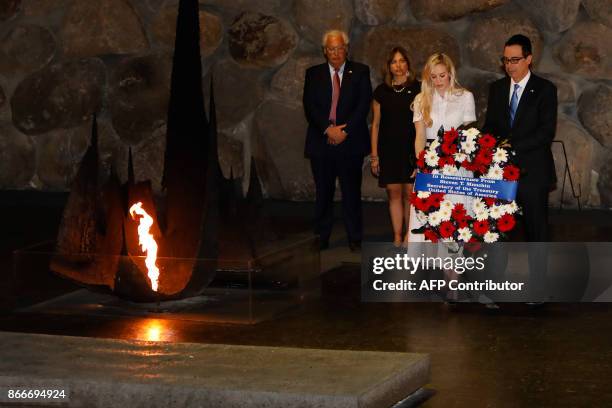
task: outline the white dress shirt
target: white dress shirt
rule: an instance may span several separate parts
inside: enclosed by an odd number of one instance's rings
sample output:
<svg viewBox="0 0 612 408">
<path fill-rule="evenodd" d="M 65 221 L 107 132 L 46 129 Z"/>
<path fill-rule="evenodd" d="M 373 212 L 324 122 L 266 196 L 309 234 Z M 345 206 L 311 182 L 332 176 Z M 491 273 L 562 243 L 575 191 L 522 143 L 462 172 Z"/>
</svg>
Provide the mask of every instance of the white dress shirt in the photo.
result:
<svg viewBox="0 0 612 408">
<path fill-rule="evenodd" d="M 343 63 L 341 67 L 339 68 L 338 73 L 340 80 L 340 84 L 342 84 L 343 74 L 346 63 L 347 62 Z M 332 87 L 333 89 L 333 85 L 335 69 L 332 65 L 328 63 L 329 70 L 332 83 Z"/>
<path fill-rule="evenodd" d="M 520 100 L 520 99 L 526 87 L 528 81 L 531 75 L 531 74 L 530 70 L 528 72 L 522 80 L 518 82 L 519 87 L 517 90 L 517 96 L 518 98 L 517 103 L 517 107 Z M 508 103 L 510 105 L 512 97 L 514 90 L 514 85 L 517 84 L 513 79 L 511 79 L 510 84 L 510 90 L 509 94 Z"/>
<path fill-rule="evenodd" d="M 447 91 L 443 97 L 434 89 L 431 113 L 431 118 L 433 123 L 431 127 L 426 127 L 426 138 L 429 140 L 437 138 L 437 132 L 442 125 L 446 131 L 458 127 L 465 123 L 476 121 L 474 95 L 469 91 L 465 90 L 456 92 L 453 96 Z M 420 98 L 417 96 L 414 103 L 415 111 L 414 110 L 413 122 L 417 122 L 423 120 L 423 115 L 419 105 Z"/>
</svg>

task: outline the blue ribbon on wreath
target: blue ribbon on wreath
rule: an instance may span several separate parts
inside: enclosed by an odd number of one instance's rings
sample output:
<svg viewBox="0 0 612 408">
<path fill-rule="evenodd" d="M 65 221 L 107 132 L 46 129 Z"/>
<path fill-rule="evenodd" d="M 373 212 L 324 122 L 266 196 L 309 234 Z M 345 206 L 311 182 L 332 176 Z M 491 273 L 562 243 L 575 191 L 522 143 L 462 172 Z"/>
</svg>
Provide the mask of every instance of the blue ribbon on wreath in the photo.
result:
<svg viewBox="0 0 612 408">
<path fill-rule="evenodd" d="M 500 199 L 510 201 L 515 200 L 518 186 L 518 182 L 514 181 L 499 180 L 484 178 L 474 178 L 470 177 L 423 173 L 418 171 L 415 182 L 415 191 L 422 191 L 435 193 L 454 194 L 469 196 Z"/>
</svg>

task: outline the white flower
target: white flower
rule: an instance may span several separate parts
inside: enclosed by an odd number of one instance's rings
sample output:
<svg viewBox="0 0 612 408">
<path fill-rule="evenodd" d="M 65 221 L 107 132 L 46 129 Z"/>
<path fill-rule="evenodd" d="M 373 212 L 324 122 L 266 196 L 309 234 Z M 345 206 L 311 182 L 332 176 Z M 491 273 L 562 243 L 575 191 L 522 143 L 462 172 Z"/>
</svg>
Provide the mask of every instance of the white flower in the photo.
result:
<svg viewBox="0 0 612 408">
<path fill-rule="evenodd" d="M 489 211 L 486 209 L 482 209 L 478 211 L 475 211 L 475 218 L 479 221 L 483 221 L 488 219 L 489 217 Z"/>
<path fill-rule="evenodd" d="M 461 148 L 464 153 L 469 154 L 473 153 L 476 149 L 476 145 L 474 141 L 469 139 L 465 140 L 467 141 L 461 143 Z"/>
<path fill-rule="evenodd" d="M 435 227 L 439 225 L 441 221 L 442 221 L 441 216 L 439 211 L 435 211 L 437 212 L 430 213 L 428 219 L 430 225 Z"/>
<path fill-rule="evenodd" d="M 506 213 L 505 208 L 505 206 L 497 206 L 493 205 L 489 210 L 489 213 L 490 217 L 494 219 L 498 219 Z"/>
<path fill-rule="evenodd" d="M 463 153 L 455 153 L 454 156 L 455 161 L 459 163 L 461 163 L 467 159 L 467 155 Z"/>
<path fill-rule="evenodd" d="M 417 193 L 417 197 L 421 199 L 425 199 L 429 197 L 431 194 L 430 192 L 424 191 L 420 191 Z"/>
<path fill-rule="evenodd" d="M 428 166 L 433 167 L 437 167 L 439 158 L 436 152 L 434 151 L 428 151 L 425 156 L 425 160 Z"/>
<path fill-rule="evenodd" d="M 494 165 L 490 167 L 486 177 L 490 179 L 494 179 L 499 180 L 503 179 L 503 170 L 499 166 L 498 164 L 494 164 Z"/>
<path fill-rule="evenodd" d="M 513 214 L 518 211 L 518 206 L 515 201 L 512 201 L 512 202 L 503 206 L 506 213 Z"/>
<path fill-rule="evenodd" d="M 469 228 L 468 227 L 464 227 L 459 229 L 458 230 L 458 239 L 463 241 L 466 242 L 470 242 L 468 241 L 472 238 L 472 234 Z"/>
<path fill-rule="evenodd" d="M 445 208 L 441 208 L 438 212 L 442 221 L 448 221 L 451 219 L 452 211 L 451 209 Z"/>
<path fill-rule="evenodd" d="M 486 205 L 482 199 L 481 198 L 477 198 L 475 199 L 474 199 L 472 204 L 472 208 L 475 213 L 486 209 Z"/>
<path fill-rule="evenodd" d="M 477 129 L 473 127 L 469 129 L 464 131 L 463 130 L 463 134 L 470 138 L 474 138 L 480 134 L 480 131 Z"/>
<path fill-rule="evenodd" d="M 440 171 L 437 169 L 433 169 L 431 173 L 432 174 L 440 174 Z"/>
<path fill-rule="evenodd" d="M 501 148 L 497 148 L 494 155 L 493 156 L 493 162 L 498 163 L 503 163 L 507 161 L 508 157 L 508 153 L 505 149 Z"/>
<path fill-rule="evenodd" d="M 442 169 L 442 174 L 447 175 L 456 175 L 458 172 L 457 168 L 455 166 L 446 164 Z"/>
<path fill-rule="evenodd" d="M 492 243 L 497 241 L 499 237 L 499 235 L 500 234 L 489 231 L 485 233 L 484 238 L 484 242 L 488 243 Z"/>
<path fill-rule="evenodd" d="M 440 204 L 440 209 L 447 209 L 451 211 L 454 207 L 454 203 L 451 201 L 447 199 L 444 199 Z"/>
</svg>

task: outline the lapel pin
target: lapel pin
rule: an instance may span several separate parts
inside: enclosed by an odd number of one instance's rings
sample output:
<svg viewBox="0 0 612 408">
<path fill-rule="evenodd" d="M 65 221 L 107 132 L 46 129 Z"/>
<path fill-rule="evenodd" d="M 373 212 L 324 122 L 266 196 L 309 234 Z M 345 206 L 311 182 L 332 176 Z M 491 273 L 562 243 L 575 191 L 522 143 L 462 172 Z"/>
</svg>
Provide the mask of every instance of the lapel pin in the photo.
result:
<svg viewBox="0 0 612 408">
<path fill-rule="evenodd" d="M 352 71 L 350 70 L 347 72 L 350 74 L 352 74 Z"/>
<path fill-rule="evenodd" d="M 532 89 L 530 89 L 530 93 L 534 93 L 534 90 Z"/>
</svg>

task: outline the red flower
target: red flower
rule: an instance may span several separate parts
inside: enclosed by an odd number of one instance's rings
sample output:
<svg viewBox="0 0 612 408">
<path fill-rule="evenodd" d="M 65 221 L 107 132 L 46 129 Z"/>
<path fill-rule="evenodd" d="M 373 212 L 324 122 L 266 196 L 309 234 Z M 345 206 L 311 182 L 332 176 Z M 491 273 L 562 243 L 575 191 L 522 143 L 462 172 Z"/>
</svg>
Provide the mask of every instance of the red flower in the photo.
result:
<svg viewBox="0 0 612 408">
<path fill-rule="evenodd" d="M 448 238 L 452 236 L 456 229 L 452 222 L 448 221 L 445 221 L 440 224 L 439 230 L 441 237 L 446 238 Z"/>
<path fill-rule="evenodd" d="M 491 135 L 489 134 L 485 134 L 478 139 L 478 143 L 484 148 L 488 148 L 489 149 L 494 147 L 496 143 L 496 139 Z"/>
<path fill-rule="evenodd" d="M 488 166 L 483 164 L 479 164 L 481 165 L 478 165 L 475 171 L 476 172 L 480 174 L 485 174 L 488 170 Z"/>
<path fill-rule="evenodd" d="M 477 170 L 477 165 L 474 164 L 474 163 L 467 160 L 464 160 L 461 164 L 462 167 L 469 171 L 473 171 Z"/>
<path fill-rule="evenodd" d="M 482 199 L 484 200 L 484 201 L 488 207 L 492 207 L 495 203 L 496 199 L 495 198 L 487 197 L 486 197 Z"/>
<path fill-rule="evenodd" d="M 438 242 L 438 237 L 436 233 L 431 229 L 427 229 L 424 231 L 424 235 L 425 239 L 430 241 L 434 243 Z"/>
<path fill-rule="evenodd" d="M 474 160 L 474 162 L 475 162 L 482 165 L 488 165 L 492 162 L 493 154 L 491 149 L 482 147 L 484 148 L 479 150 Z"/>
<path fill-rule="evenodd" d="M 446 165 L 455 165 L 455 161 L 453 157 L 449 156 L 444 156 L 438 159 L 438 167 L 441 168 L 445 166 Z"/>
<path fill-rule="evenodd" d="M 469 218 L 467 217 L 463 217 L 461 218 L 457 218 L 456 221 L 458 228 L 465 228 L 469 226 Z"/>
<path fill-rule="evenodd" d="M 415 195 L 411 200 L 411 204 L 417 209 L 421 211 L 426 211 L 429 209 L 430 205 L 428 201 L 429 200 L 422 199 L 417 196 Z"/>
<path fill-rule="evenodd" d="M 432 193 L 427 200 L 429 205 L 436 208 L 439 208 L 441 203 L 442 202 L 444 198 L 444 194 L 442 193 Z"/>
<path fill-rule="evenodd" d="M 457 145 L 452 143 L 447 143 L 446 141 L 441 145 L 441 149 L 444 154 L 448 155 L 452 155 L 457 152 Z"/>
<path fill-rule="evenodd" d="M 417 157 L 416 164 L 418 168 L 422 170 L 426 167 L 425 164 L 425 157 L 426 151 L 424 150 L 422 150 L 418 155 Z"/>
<path fill-rule="evenodd" d="M 514 181 L 518 180 L 520 176 L 520 172 L 518 168 L 513 165 L 509 165 L 504 168 L 503 172 L 503 176 L 505 180 Z"/>
<path fill-rule="evenodd" d="M 513 229 L 515 225 L 515 221 L 514 217 L 510 214 L 504 214 L 497 222 L 497 227 L 500 232 L 507 232 Z"/>
<path fill-rule="evenodd" d="M 443 139 L 443 143 L 446 144 L 453 144 L 458 137 L 459 135 L 458 131 L 453 128 L 451 128 L 451 130 L 444 132 Z"/>
<path fill-rule="evenodd" d="M 489 224 L 487 220 L 482 220 L 484 221 L 476 221 L 473 226 L 473 229 L 475 233 L 479 235 L 483 235 L 487 232 L 489 231 Z"/>
<path fill-rule="evenodd" d="M 454 206 L 454 207 L 452 211 L 452 218 L 455 219 L 459 219 L 464 218 L 466 214 L 466 210 L 463 204 L 459 203 Z"/>
<path fill-rule="evenodd" d="M 418 160 L 417 158 L 416 164 L 419 169 L 424 169 L 425 167 L 425 162 L 423 158 L 419 158 Z"/>
</svg>

